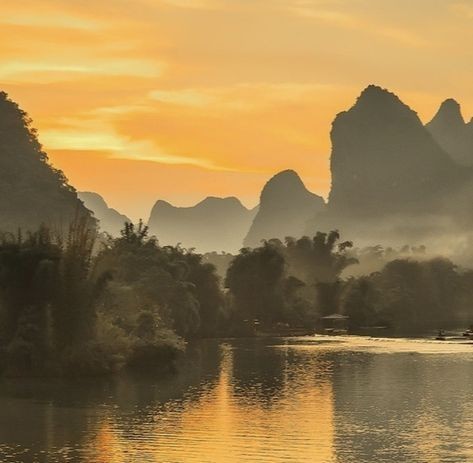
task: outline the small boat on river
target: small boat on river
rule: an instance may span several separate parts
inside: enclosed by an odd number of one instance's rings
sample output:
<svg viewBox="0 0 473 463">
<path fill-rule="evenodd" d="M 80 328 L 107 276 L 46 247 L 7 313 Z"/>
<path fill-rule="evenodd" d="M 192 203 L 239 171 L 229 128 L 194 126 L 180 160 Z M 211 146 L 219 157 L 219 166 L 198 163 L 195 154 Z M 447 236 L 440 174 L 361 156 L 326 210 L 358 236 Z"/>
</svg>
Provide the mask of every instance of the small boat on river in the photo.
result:
<svg viewBox="0 0 473 463">
<path fill-rule="evenodd" d="M 469 328 L 464 333 L 463 331 L 463 336 L 469 338 L 469 339 L 473 339 L 473 327 L 471 324 Z"/>
<path fill-rule="evenodd" d="M 349 317 L 338 313 L 335 313 L 330 315 L 325 316 L 320 319 L 322 323 L 323 333 L 329 335 L 344 335 L 348 333 L 348 325 Z"/>
</svg>

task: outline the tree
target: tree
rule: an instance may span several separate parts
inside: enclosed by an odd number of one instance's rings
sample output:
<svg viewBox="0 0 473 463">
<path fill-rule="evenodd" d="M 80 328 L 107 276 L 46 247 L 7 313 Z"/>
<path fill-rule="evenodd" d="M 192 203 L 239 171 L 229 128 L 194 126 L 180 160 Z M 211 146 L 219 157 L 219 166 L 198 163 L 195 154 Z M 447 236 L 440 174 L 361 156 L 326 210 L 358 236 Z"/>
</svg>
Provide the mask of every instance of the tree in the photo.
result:
<svg viewBox="0 0 473 463">
<path fill-rule="evenodd" d="M 242 249 L 229 266 L 225 282 L 226 286 L 233 296 L 236 308 L 241 318 L 248 319 L 256 319 L 266 326 L 270 326 L 275 322 L 283 319 L 285 312 L 285 304 L 283 291 L 285 275 L 285 260 L 282 253 L 275 243 L 264 242 L 262 246 L 254 249 L 246 248 Z"/>
<path fill-rule="evenodd" d="M 345 268 L 358 262 L 356 258 L 352 257 L 347 251 L 353 246 L 350 241 L 340 242 L 340 234 L 336 230 L 328 233 L 317 232 L 313 238 L 303 237 L 297 240 L 289 237 L 286 241 L 285 253 L 288 265 L 288 272 L 307 284 L 307 297 L 313 301 L 321 315 L 326 315 L 337 310 L 340 285 L 340 276 Z"/>
<path fill-rule="evenodd" d="M 350 278 L 346 283 L 341 298 L 341 312 L 349 317 L 350 328 L 355 329 L 360 327 L 373 325 L 379 321 L 376 312 L 376 304 L 379 296 L 376 291 L 375 285 L 376 275 L 364 276 L 357 278 Z"/>
<path fill-rule="evenodd" d="M 188 338 L 199 335 L 208 335 L 215 334 L 223 304 L 218 278 L 212 265 L 203 263 L 201 256 L 178 246 L 160 246 L 156 238 L 148 236 L 148 230 L 141 221 L 138 225 L 127 223 L 119 238 L 111 238 L 97 258 L 97 270 L 111 272 L 115 284 L 110 287 L 108 308 L 115 306 L 128 306 L 115 315 L 128 325 L 132 325 L 139 310 L 149 310 L 164 326 L 174 329 L 178 335 Z M 117 303 L 116 299 L 124 295 L 123 290 L 125 286 L 133 296 L 125 295 L 126 300 Z"/>
</svg>

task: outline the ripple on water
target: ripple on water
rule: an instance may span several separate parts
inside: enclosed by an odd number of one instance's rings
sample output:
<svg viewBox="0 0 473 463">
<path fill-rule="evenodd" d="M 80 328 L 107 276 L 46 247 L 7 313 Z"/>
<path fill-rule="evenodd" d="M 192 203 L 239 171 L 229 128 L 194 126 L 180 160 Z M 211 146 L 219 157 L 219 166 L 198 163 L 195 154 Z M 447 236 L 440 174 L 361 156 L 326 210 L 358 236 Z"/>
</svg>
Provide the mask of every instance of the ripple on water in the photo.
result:
<svg viewBox="0 0 473 463">
<path fill-rule="evenodd" d="M 0 462 L 44 462 L 145 463 L 149 462 L 222 463 L 246 462 L 385 463 L 396 461 L 423 462 L 458 462 L 473 461 L 473 421 L 471 410 L 473 403 L 473 346 L 459 342 L 378 338 L 314 336 L 294 339 L 262 340 L 209 341 L 189 350 L 187 361 L 175 377 L 162 379 L 122 377 L 110 380 L 84 382 L 4 381 L 0 383 Z"/>
</svg>

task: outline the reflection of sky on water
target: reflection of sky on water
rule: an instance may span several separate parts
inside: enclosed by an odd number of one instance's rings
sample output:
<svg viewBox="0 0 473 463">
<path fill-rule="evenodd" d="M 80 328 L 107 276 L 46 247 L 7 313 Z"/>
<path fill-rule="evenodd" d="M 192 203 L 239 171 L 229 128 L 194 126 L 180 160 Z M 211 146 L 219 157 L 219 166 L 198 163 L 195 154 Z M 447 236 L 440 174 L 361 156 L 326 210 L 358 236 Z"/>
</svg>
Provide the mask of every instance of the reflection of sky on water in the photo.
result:
<svg viewBox="0 0 473 463">
<path fill-rule="evenodd" d="M 413 462 L 457 462 L 473 460 L 473 447 L 470 443 L 473 429 L 473 418 L 470 411 L 473 400 L 473 346 L 439 342 L 358 338 L 350 337 L 331 339 L 316 337 L 282 340 L 263 340 L 209 341 L 191 348 L 178 376 L 160 380 L 124 376 L 109 380 L 72 382 L 35 380 L 0 382 L 0 461 L 121 463 L 128 462 L 213 462 L 224 463 L 248 461 L 275 462 L 356 463 L 404 461 Z"/>
</svg>

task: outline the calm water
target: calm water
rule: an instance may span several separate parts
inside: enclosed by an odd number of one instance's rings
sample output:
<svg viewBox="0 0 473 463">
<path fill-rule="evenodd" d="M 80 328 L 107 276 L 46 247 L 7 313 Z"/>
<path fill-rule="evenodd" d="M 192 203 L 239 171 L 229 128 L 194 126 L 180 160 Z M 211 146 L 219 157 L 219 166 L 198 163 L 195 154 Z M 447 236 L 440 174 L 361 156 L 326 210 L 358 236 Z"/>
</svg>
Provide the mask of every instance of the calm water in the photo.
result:
<svg viewBox="0 0 473 463">
<path fill-rule="evenodd" d="M 310 338 L 267 340 L 211 341 L 190 347 L 182 372 L 165 380 L 123 377 L 111 380 L 70 382 L 37 380 L 0 382 L 0 462 L 91 462 L 95 463 L 156 462 L 314 462 L 318 463 L 449 462 L 473 462 L 473 345 L 430 341 L 314 337 Z"/>
</svg>

